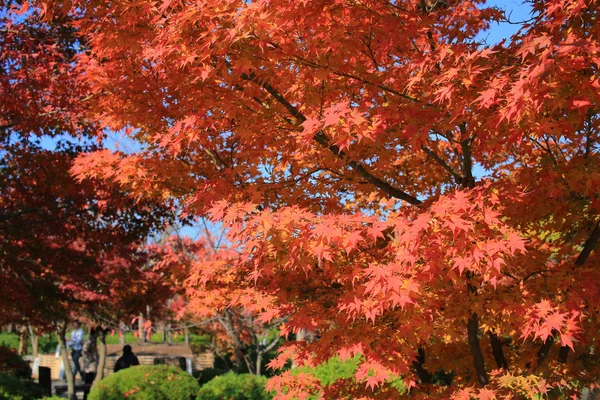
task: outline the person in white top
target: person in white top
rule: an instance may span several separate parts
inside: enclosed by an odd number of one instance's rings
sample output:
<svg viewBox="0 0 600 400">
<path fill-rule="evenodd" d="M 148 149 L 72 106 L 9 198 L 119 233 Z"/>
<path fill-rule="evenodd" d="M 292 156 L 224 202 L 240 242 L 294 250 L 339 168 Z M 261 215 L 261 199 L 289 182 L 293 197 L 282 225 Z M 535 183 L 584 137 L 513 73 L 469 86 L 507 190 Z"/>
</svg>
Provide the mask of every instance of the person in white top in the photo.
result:
<svg viewBox="0 0 600 400">
<path fill-rule="evenodd" d="M 73 377 L 76 378 L 78 372 L 84 382 L 85 380 L 84 373 L 81 368 L 80 363 L 80 359 L 82 355 L 84 332 L 78 320 L 73 321 L 73 330 L 71 333 L 70 341 L 67 342 L 67 346 L 71 347 L 71 351 L 72 359 L 74 364 L 73 373 Z"/>
</svg>

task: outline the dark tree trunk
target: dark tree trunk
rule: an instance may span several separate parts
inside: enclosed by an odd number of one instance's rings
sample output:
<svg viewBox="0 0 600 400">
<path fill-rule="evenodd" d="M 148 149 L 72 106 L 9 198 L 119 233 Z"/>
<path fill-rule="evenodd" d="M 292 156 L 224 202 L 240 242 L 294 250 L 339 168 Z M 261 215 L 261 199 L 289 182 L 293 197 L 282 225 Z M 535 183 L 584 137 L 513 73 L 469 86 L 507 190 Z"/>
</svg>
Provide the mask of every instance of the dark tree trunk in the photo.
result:
<svg viewBox="0 0 600 400">
<path fill-rule="evenodd" d="M 537 353 L 537 356 L 538 366 L 543 362 L 549 353 L 550 350 L 554 342 L 554 340 L 552 337 L 548 337 L 545 342 L 540 348 Z"/>
<path fill-rule="evenodd" d="M 415 361 L 413 361 L 412 365 L 418 377 L 423 384 L 428 384 L 432 382 L 432 375 L 426 370 L 424 366 L 426 358 L 425 359 L 426 354 L 423 347 L 419 347 L 417 356 Z"/>
<path fill-rule="evenodd" d="M 485 363 L 479 340 L 478 335 L 478 316 L 476 313 L 472 313 L 471 317 L 469 318 L 467 326 L 468 330 L 468 341 L 473 359 L 473 363 L 479 384 L 484 387 L 488 382 L 488 376 L 485 367 Z"/>
<path fill-rule="evenodd" d="M 490 341 L 494 358 L 498 368 L 502 368 L 506 370 L 508 369 L 508 364 L 505 357 L 503 352 L 502 343 L 498 337 L 497 334 L 490 331 L 489 333 Z"/>
<path fill-rule="evenodd" d="M 567 362 L 568 357 L 570 350 L 570 348 L 566 346 L 561 346 L 560 351 L 559 349 L 558 361 L 563 364 Z"/>
</svg>

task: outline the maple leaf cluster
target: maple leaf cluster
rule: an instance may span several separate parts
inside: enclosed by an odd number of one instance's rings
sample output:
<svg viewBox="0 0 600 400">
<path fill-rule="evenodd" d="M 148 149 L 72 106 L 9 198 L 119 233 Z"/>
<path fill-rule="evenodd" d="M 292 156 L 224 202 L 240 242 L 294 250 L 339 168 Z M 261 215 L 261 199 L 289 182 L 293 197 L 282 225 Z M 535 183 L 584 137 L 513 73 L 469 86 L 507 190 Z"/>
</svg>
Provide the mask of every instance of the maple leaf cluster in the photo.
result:
<svg viewBox="0 0 600 400">
<path fill-rule="evenodd" d="M 599 276 L 600 202 L 598 88 L 599 4 L 588 0 L 531 0 L 531 17 L 511 39 L 491 46 L 477 38 L 493 23 L 507 18 L 502 11 L 477 0 L 451 1 L 246 1 L 238 0 L 99 2 L 47 0 L 40 3 L 46 18 L 77 29 L 87 45 L 76 57 L 77 83 L 93 92 L 84 115 L 103 129 L 122 130 L 141 147 L 135 155 L 105 150 L 78 158 L 73 169 L 78 177 L 111 182 L 139 198 L 177 201 L 189 216 L 210 216 L 229 230 L 230 253 L 194 260 L 186 288 L 199 313 L 241 306 L 265 322 L 285 316 L 282 336 L 309 329 L 317 340 L 289 344 L 272 366 L 281 368 L 290 357 L 298 364 L 318 363 L 332 356 L 363 356 L 355 374 L 367 397 L 391 375 L 402 377 L 407 387 L 424 397 L 488 398 L 576 391 L 593 382 L 597 374 Z M 320 389 L 312 378 L 298 380 L 289 374 L 271 382 L 281 399 Z M 454 374 L 450 386 L 435 385 L 434 372 L 440 370 Z"/>
</svg>

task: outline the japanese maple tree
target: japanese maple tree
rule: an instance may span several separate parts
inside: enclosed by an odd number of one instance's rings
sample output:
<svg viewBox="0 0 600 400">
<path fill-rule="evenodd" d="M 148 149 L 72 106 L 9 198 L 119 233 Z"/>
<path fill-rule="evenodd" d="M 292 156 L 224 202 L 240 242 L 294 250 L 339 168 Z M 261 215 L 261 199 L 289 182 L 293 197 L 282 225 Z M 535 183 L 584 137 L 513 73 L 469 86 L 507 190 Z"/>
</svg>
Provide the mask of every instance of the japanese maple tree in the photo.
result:
<svg viewBox="0 0 600 400">
<path fill-rule="evenodd" d="M 81 177 L 109 180 L 144 198 L 177 199 L 189 215 L 209 215 L 229 228 L 229 242 L 242 254 L 226 263 L 199 263 L 190 285 L 231 285 L 240 295 L 226 306 L 243 306 L 267 321 L 289 315 L 283 334 L 304 329 L 314 332 L 319 340 L 289 344 L 272 367 L 281 367 L 289 357 L 297 363 L 317 363 L 332 356 L 363 356 L 354 378 L 365 383 L 353 396 L 365 396 L 391 376 L 401 376 L 408 388 L 425 397 L 487 398 L 575 391 L 597 378 L 599 258 L 596 249 L 600 235 L 598 129 L 598 3 L 590 0 L 531 0 L 532 16 L 509 41 L 489 46 L 477 36 L 505 15 L 481 1 L 378 0 L 252 1 L 233 0 L 100 2 L 51 0 L 40 3 L 47 19 L 77 17 L 75 26 L 89 47 L 77 57 L 83 83 L 92 89 L 88 119 L 114 131 L 122 129 L 143 145 L 134 155 L 106 150 L 80 157 L 73 171 Z M 270 381 L 282 398 L 320 389 L 316 382 L 288 373 Z M 451 386 L 436 386 L 432 373 L 440 369 L 454 373 Z"/>
</svg>

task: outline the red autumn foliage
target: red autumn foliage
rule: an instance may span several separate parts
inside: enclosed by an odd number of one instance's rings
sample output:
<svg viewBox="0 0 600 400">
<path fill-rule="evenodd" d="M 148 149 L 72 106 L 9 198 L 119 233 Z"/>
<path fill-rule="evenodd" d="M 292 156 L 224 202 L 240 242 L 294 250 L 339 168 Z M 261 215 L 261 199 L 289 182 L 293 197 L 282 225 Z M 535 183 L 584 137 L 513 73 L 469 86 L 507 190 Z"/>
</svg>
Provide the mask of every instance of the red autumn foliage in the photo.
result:
<svg viewBox="0 0 600 400">
<path fill-rule="evenodd" d="M 77 58 L 83 84 L 96 93 L 90 101 L 89 119 L 109 129 L 124 129 L 144 146 L 136 155 L 104 151 L 79 157 L 74 170 L 79 176 L 116 182 L 132 193 L 148 199 L 177 199 L 189 215 L 210 215 L 229 229 L 229 240 L 239 256 L 197 264 L 191 284 L 223 289 L 233 305 L 243 305 L 264 320 L 289 315 L 283 333 L 307 329 L 319 334 L 318 341 L 292 344 L 273 365 L 280 367 L 288 356 L 300 363 L 318 362 L 332 355 L 364 354 L 356 379 L 364 381 L 366 396 L 392 372 L 422 397 L 488 398 L 576 391 L 574 384 L 587 385 L 597 377 L 597 349 L 600 218 L 598 128 L 599 5 L 591 0 L 531 0 L 533 15 L 509 41 L 487 46 L 476 36 L 504 14 L 478 0 L 421 1 L 244 1 L 240 0 L 99 2 L 47 0 L 41 3 L 48 20 L 77 15 L 75 24 L 89 46 Z M 451 386 L 433 386 L 430 373 L 441 368 L 455 373 Z M 285 374 L 271 381 L 272 387 L 282 389 L 291 378 Z M 279 391 L 280 398 L 303 393 L 301 384 L 289 392 Z"/>
</svg>

